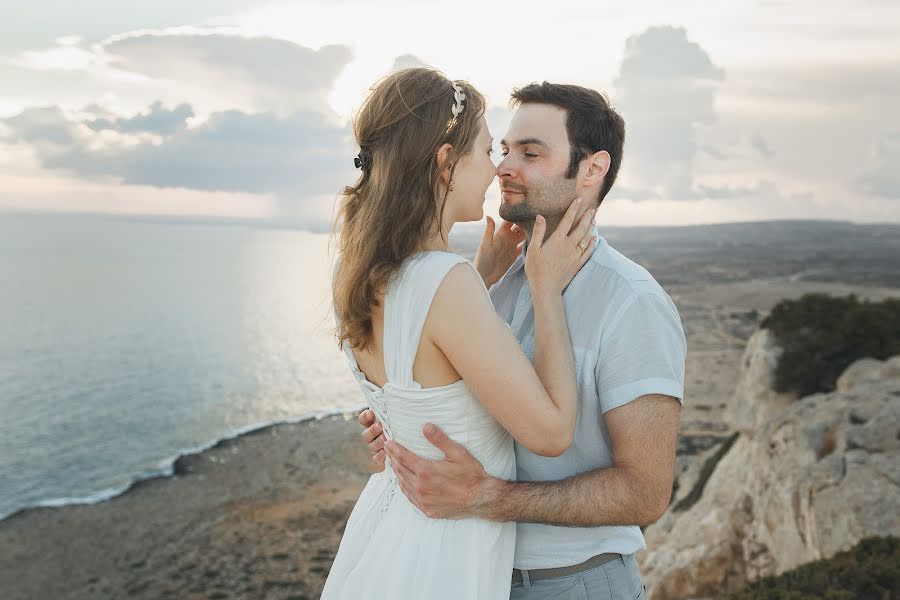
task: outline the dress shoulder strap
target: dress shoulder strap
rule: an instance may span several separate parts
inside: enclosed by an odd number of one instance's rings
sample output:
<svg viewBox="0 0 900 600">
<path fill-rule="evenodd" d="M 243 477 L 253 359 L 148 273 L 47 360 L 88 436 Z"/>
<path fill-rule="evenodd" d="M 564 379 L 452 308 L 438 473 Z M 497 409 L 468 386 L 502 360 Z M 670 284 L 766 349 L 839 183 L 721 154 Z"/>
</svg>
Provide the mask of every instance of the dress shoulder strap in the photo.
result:
<svg viewBox="0 0 900 600">
<path fill-rule="evenodd" d="M 384 310 L 384 355 L 386 374 L 389 382 L 405 387 L 414 385 L 412 372 L 424 324 L 434 297 L 449 270 L 459 263 L 469 263 L 464 257 L 448 252 L 432 251 L 417 254 L 407 260 L 387 289 Z"/>
</svg>

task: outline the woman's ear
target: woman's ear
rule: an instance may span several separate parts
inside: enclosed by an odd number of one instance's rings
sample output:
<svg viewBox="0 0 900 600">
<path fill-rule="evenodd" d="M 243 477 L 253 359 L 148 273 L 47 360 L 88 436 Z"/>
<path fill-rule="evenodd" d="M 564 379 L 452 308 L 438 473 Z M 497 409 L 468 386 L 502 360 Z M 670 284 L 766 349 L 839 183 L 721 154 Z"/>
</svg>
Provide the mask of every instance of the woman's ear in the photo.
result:
<svg viewBox="0 0 900 600">
<path fill-rule="evenodd" d="M 448 143 L 444 143 L 438 150 L 436 154 L 436 161 L 441 171 L 440 171 L 442 180 L 445 184 L 449 184 L 451 171 L 449 167 L 443 169 L 443 165 L 446 164 L 449 153 L 453 146 Z"/>
</svg>

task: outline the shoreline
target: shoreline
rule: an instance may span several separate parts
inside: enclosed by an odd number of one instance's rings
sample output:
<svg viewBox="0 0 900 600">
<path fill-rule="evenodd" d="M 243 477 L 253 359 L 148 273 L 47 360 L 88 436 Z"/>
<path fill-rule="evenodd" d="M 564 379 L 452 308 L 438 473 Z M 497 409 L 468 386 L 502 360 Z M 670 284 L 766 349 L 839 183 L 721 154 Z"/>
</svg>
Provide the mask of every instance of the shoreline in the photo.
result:
<svg viewBox="0 0 900 600">
<path fill-rule="evenodd" d="M 263 430 L 281 425 L 290 425 L 303 423 L 309 421 L 319 421 L 325 418 L 353 413 L 357 414 L 366 407 L 363 403 L 360 406 L 348 409 L 323 410 L 304 414 L 295 418 L 256 423 L 228 431 L 224 436 L 215 438 L 208 443 L 181 449 L 175 454 L 159 461 L 157 469 L 144 472 L 133 477 L 129 483 L 123 486 L 107 488 L 86 496 L 52 498 L 15 509 L 7 513 L 0 513 L 0 524 L 24 512 L 45 508 L 63 508 L 73 506 L 96 505 L 126 494 L 143 482 L 155 479 L 172 477 L 178 474 L 178 462 L 215 448 L 221 444 Z"/>
<path fill-rule="evenodd" d="M 319 595 L 349 514 L 372 471 L 367 447 L 360 440 L 356 412 L 343 411 L 334 415 L 260 427 L 236 437 L 220 441 L 203 452 L 183 456 L 174 463 L 172 476 L 143 479 L 131 485 L 126 492 L 102 502 L 55 507 L 33 507 L 18 511 L 0 523 L 0 585 L 5 600 L 24 600 L 33 598 L 84 599 L 121 597 L 138 598 L 313 598 Z"/>
<path fill-rule="evenodd" d="M 261 426 L 213 444 L 205 450 L 180 456 L 172 465 L 172 475 L 147 478 L 133 483 L 125 492 L 101 502 L 53 507 L 29 507 L 0 522 L 0 589 L 4 590 L 4 600 L 127 598 L 216 599 L 261 597 L 288 600 L 318 598 L 337 550 L 348 516 L 374 469 L 367 446 L 361 441 L 356 409 Z M 679 442 L 679 462 L 697 465 L 722 443 L 717 435 L 685 435 Z M 682 486 L 689 489 L 696 484 L 693 470 L 681 473 Z"/>
</svg>

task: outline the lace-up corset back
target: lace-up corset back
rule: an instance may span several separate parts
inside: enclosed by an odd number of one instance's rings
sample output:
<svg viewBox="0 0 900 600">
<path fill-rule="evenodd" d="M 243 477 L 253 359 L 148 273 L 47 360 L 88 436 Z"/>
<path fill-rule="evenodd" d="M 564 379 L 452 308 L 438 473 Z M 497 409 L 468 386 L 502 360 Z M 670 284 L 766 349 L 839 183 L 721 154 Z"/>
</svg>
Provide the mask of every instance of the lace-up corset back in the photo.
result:
<svg viewBox="0 0 900 600">
<path fill-rule="evenodd" d="M 499 477 L 513 478 L 515 474 L 511 437 L 473 396 L 463 380 L 443 386 L 424 388 L 413 379 L 413 368 L 423 329 L 434 296 L 448 271 L 459 263 L 471 264 L 460 256 L 445 252 L 422 252 L 408 259 L 392 279 L 385 294 L 383 352 L 387 382 L 382 388 L 370 382 L 361 371 L 349 346 L 345 343 L 344 350 L 366 397 L 369 406 L 375 413 L 384 430 L 385 436 L 396 441 L 422 457 L 435 460 L 442 458 L 442 453 L 423 437 L 422 429 L 426 423 L 435 423 L 453 440 L 466 446 L 473 455 L 480 460 L 488 472 Z"/>
</svg>

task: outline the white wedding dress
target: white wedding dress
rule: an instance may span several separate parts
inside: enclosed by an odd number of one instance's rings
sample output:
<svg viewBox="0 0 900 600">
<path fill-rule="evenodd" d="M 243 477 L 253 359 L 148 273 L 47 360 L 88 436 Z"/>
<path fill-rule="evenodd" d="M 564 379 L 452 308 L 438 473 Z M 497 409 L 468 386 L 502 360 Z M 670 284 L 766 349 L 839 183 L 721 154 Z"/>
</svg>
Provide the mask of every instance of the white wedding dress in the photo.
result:
<svg viewBox="0 0 900 600">
<path fill-rule="evenodd" d="M 447 520 L 429 518 L 410 503 L 397 484 L 396 477 L 388 463 L 384 471 L 371 476 L 349 518 L 341 543 L 321 596 L 323 600 L 380 598 L 396 600 L 491 600 L 509 597 L 516 527 L 514 522 L 498 523 L 480 519 Z M 467 260 L 448 252 L 422 252 L 406 261 L 387 288 L 384 303 L 384 362 L 388 381 L 382 389 L 367 380 L 346 343 L 344 349 L 353 370 L 388 439 L 393 439 L 421 457 L 438 461 L 444 455 L 424 438 L 422 428 L 428 421 L 441 427 L 451 439 L 464 445 L 483 465 L 488 473 L 504 479 L 515 479 L 515 459 L 512 438 L 470 392 L 464 381 L 427 389 L 413 380 L 412 370 L 423 326 L 433 297 L 450 268 Z"/>
</svg>

